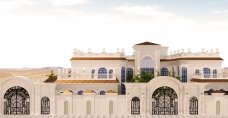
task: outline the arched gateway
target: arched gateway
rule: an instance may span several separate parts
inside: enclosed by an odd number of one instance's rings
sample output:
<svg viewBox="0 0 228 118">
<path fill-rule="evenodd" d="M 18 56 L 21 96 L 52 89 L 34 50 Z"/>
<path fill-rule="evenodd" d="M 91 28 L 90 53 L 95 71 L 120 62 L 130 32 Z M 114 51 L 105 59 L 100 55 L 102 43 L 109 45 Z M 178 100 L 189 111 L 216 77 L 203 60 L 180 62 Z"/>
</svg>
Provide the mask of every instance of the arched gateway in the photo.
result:
<svg viewBox="0 0 228 118">
<path fill-rule="evenodd" d="M 176 93 L 172 88 L 165 86 L 161 87 L 159 87 L 159 88 L 155 90 L 152 96 L 152 114 L 155 115 L 177 115 L 178 113 L 178 98 Z"/>
<path fill-rule="evenodd" d="M 15 115 L 23 115 L 30 114 L 30 100 L 29 93 L 23 88 L 19 86 L 15 86 L 10 88 L 9 88 L 4 95 L 4 114 Z"/>
</svg>

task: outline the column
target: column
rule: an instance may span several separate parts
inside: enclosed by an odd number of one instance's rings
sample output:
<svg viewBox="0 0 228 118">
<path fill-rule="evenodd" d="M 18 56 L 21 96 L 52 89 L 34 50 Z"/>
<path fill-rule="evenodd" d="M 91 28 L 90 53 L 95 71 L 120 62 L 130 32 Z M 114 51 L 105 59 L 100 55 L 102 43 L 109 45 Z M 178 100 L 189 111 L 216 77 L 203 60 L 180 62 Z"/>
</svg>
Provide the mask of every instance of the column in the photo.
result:
<svg viewBox="0 0 228 118">
<path fill-rule="evenodd" d="M 177 114 L 183 114 L 183 106 L 182 105 L 184 101 L 182 100 L 183 96 L 182 91 L 183 93 L 183 86 L 180 86 L 179 91 L 180 91 L 179 94 L 179 113 Z"/>
<path fill-rule="evenodd" d="M 199 114 L 205 114 L 205 108 L 204 110 L 205 103 L 204 90 L 204 89 L 205 88 L 201 87 L 199 89 L 200 96 L 199 94 L 198 105 L 198 110 Z"/>
<path fill-rule="evenodd" d="M 140 106 L 141 110 L 140 108 L 140 114 L 146 114 L 146 105 L 147 107 L 146 100 L 146 88 L 143 86 L 139 87 L 141 88 L 141 93 Z"/>
<path fill-rule="evenodd" d="M 131 114 L 131 110 L 130 105 L 131 107 L 131 101 L 130 96 L 131 96 L 129 91 L 132 89 L 129 87 L 126 89 L 128 90 L 126 94 L 126 102 L 127 114 Z"/>
<path fill-rule="evenodd" d="M 153 102 L 149 100 L 151 100 L 150 91 L 148 91 L 153 89 L 149 88 L 151 89 L 147 88 L 146 87 L 147 92 L 146 90 L 146 96 L 148 97 L 145 97 L 149 99 L 146 99 L 146 111 L 147 115 L 151 115 L 150 110 L 150 106 L 153 104 L 150 102 Z M 152 112 L 152 109 L 151 110 Z"/>
<path fill-rule="evenodd" d="M 40 98 L 41 100 L 40 91 L 41 84 L 37 83 L 36 82 L 35 86 L 34 90 L 35 89 L 33 94 L 34 98 L 34 99 L 33 103 L 29 103 L 35 106 L 33 106 L 34 110 L 34 114 L 37 115 L 41 114 L 41 102 Z M 31 100 L 30 102 L 32 102 Z M 31 114 L 33 114 L 32 112 Z"/>
<path fill-rule="evenodd" d="M 56 98 L 55 100 L 56 96 L 55 91 L 56 85 L 50 85 L 50 91 L 49 89 L 50 93 L 50 115 L 55 115 L 56 113 Z"/>
</svg>

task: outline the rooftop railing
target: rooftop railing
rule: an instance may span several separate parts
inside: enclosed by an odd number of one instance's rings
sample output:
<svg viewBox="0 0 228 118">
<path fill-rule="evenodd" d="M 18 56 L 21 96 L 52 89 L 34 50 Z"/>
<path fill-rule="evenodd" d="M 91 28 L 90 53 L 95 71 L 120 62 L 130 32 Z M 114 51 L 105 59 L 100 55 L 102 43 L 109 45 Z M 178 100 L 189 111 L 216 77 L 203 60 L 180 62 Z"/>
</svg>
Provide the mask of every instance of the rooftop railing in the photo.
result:
<svg viewBox="0 0 228 118">
<path fill-rule="evenodd" d="M 69 80 L 67 79 L 71 80 L 78 79 L 86 80 L 97 79 L 101 80 L 102 79 L 116 79 L 116 75 L 114 74 L 86 74 L 80 73 L 82 74 L 76 73 L 69 73 L 71 74 L 67 73 L 59 73 L 58 75 L 58 79 L 65 79 Z"/>
</svg>

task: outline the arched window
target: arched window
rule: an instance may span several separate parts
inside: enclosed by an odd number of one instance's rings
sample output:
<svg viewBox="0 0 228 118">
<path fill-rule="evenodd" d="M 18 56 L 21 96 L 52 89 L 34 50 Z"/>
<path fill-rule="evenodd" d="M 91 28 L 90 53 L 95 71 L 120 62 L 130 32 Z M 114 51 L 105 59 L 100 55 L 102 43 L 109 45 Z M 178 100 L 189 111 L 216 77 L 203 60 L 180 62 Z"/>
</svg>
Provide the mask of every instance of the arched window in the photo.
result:
<svg viewBox="0 0 228 118">
<path fill-rule="evenodd" d="M 162 68 L 161 71 L 161 76 L 168 76 L 169 73 L 167 68 Z"/>
<path fill-rule="evenodd" d="M 100 68 L 98 71 L 98 78 L 107 78 L 107 70 L 104 68 Z"/>
<path fill-rule="evenodd" d="M 132 115 L 136 114 L 140 114 L 140 99 L 137 97 L 133 97 L 131 103 L 131 114 L 134 114 Z"/>
<path fill-rule="evenodd" d="M 70 70 L 68 70 L 68 77 L 70 78 L 72 75 L 72 71 Z"/>
<path fill-rule="evenodd" d="M 186 83 L 187 81 L 187 68 L 186 67 L 182 67 L 182 82 Z"/>
<path fill-rule="evenodd" d="M 204 68 L 203 70 L 204 74 L 204 78 L 210 78 L 210 69 L 208 68 Z"/>
<path fill-rule="evenodd" d="M 127 75 L 126 79 L 127 77 L 127 82 L 131 82 L 130 81 L 133 77 L 133 69 L 131 68 L 127 68 L 127 74 L 125 75 Z"/>
<path fill-rule="evenodd" d="M 217 78 L 217 70 L 213 70 L 213 78 Z"/>
<path fill-rule="evenodd" d="M 41 100 L 41 114 L 50 114 L 50 101 L 48 97 L 43 97 Z"/>
<path fill-rule="evenodd" d="M 123 66 L 121 69 L 121 82 L 126 82 L 125 79 L 126 78 L 125 73 L 125 68 Z"/>
<path fill-rule="evenodd" d="M 118 87 L 119 95 L 125 95 L 126 93 L 126 89 L 124 84 L 119 84 Z"/>
<path fill-rule="evenodd" d="M 141 67 L 140 71 L 142 72 L 143 71 L 149 73 L 153 73 L 154 71 L 154 63 L 152 59 L 148 56 L 147 56 L 142 59 L 144 60 L 141 60 L 140 65 L 140 69 Z"/>
<path fill-rule="evenodd" d="M 109 104 L 109 115 L 113 115 L 114 110 L 114 106 L 113 101 L 110 101 Z"/>
<path fill-rule="evenodd" d="M 111 68 L 109 71 L 109 78 L 112 79 L 113 77 L 113 70 Z"/>
<path fill-rule="evenodd" d="M 87 113 L 86 111 L 87 115 L 91 115 L 91 110 L 92 112 L 91 107 L 91 101 L 87 101 Z"/>
<path fill-rule="evenodd" d="M 95 74 L 95 70 L 94 68 L 91 72 L 91 78 L 94 78 Z"/>
<path fill-rule="evenodd" d="M 105 95 L 105 91 L 103 90 L 101 90 L 100 93 L 100 95 Z"/>
<path fill-rule="evenodd" d="M 189 103 L 190 101 L 189 106 L 190 104 L 189 109 L 189 114 L 193 115 L 197 115 L 198 113 L 198 99 L 195 97 L 191 97 Z"/>
<path fill-rule="evenodd" d="M 78 93 L 78 95 L 83 95 L 83 91 L 81 90 L 79 90 Z"/>
<path fill-rule="evenodd" d="M 196 69 L 195 71 L 195 75 L 199 75 L 200 73 L 199 69 Z"/>
</svg>

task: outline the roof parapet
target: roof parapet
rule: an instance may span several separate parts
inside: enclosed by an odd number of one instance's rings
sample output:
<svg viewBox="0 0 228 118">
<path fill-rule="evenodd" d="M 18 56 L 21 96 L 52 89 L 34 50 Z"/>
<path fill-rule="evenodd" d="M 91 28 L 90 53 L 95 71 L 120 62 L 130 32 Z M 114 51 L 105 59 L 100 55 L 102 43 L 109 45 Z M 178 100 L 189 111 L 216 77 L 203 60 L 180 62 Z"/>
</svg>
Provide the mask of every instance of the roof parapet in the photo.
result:
<svg viewBox="0 0 228 118">
<path fill-rule="evenodd" d="M 88 52 L 83 52 L 77 49 L 74 49 L 73 56 L 74 57 L 125 57 L 125 53 L 124 49 L 120 49 L 122 50 L 120 52 L 119 47 L 115 53 L 107 53 L 105 50 L 105 48 L 103 48 L 101 53 L 96 53 L 91 51 L 91 49 L 88 50 Z"/>
<path fill-rule="evenodd" d="M 186 53 L 184 49 L 183 49 L 180 51 L 181 50 L 170 52 L 170 55 L 166 58 L 170 59 L 169 58 L 171 59 L 174 58 L 189 57 L 220 57 L 219 49 L 217 48 L 215 52 L 214 52 L 212 48 L 210 51 L 210 52 L 207 50 L 206 50 L 203 48 L 201 52 L 197 53 L 193 53 L 190 48 L 189 48 L 187 52 Z"/>
</svg>

